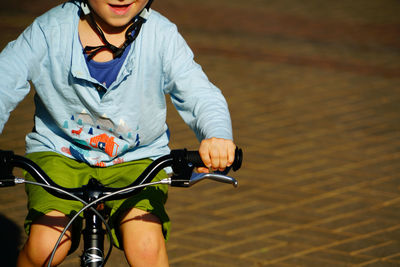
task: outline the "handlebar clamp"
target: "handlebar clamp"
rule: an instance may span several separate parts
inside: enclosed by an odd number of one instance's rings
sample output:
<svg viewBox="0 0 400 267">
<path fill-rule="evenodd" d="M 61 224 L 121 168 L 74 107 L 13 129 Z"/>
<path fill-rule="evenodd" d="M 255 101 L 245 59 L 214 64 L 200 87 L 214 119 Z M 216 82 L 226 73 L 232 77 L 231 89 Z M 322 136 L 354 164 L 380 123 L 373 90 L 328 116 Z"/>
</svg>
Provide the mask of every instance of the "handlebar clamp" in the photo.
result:
<svg viewBox="0 0 400 267">
<path fill-rule="evenodd" d="M 171 153 L 172 159 L 173 157 L 172 167 L 174 174 L 171 178 L 171 185 L 174 186 L 181 187 L 185 187 L 189 186 L 187 184 L 195 166 L 192 162 L 188 160 L 188 152 L 185 148 L 180 150 L 172 150 Z"/>
</svg>

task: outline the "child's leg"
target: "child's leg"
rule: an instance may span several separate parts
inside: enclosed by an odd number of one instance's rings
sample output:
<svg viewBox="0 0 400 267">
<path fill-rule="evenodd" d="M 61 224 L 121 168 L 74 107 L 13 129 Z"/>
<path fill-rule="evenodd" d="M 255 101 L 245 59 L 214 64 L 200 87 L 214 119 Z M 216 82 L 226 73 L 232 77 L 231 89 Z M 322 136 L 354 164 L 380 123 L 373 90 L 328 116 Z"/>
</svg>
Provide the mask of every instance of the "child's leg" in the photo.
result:
<svg viewBox="0 0 400 267">
<path fill-rule="evenodd" d="M 39 218 L 31 225 L 30 232 L 28 239 L 20 253 L 18 259 L 17 266 L 21 267 L 40 266 L 47 266 L 51 254 L 60 234 L 67 224 L 69 220 L 69 218 L 63 214 L 57 211 L 53 211 Z M 55 266 L 61 263 L 67 255 L 71 246 L 71 235 L 70 231 L 67 231 L 55 255 L 52 266 Z"/>
<path fill-rule="evenodd" d="M 121 221 L 120 230 L 123 242 L 124 251 L 128 262 L 132 266 L 139 267 L 143 266 L 145 267 L 150 266 L 161 267 L 169 266 L 164 237 L 162 231 L 162 227 L 159 219 L 154 215 L 139 209 L 133 208 L 125 215 Z"/>
</svg>

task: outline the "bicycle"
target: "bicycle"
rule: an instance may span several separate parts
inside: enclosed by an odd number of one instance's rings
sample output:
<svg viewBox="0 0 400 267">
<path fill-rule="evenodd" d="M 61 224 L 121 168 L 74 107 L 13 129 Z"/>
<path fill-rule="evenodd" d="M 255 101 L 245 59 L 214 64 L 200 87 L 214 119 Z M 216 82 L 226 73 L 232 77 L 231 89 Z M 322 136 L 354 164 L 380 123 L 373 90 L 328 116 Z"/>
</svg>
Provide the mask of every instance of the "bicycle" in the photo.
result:
<svg viewBox="0 0 400 267">
<path fill-rule="evenodd" d="M 177 150 L 173 150 L 168 154 L 153 161 L 134 182 L 125 187 L 119 188 L 112 188 L 103 186 L 97 179 L 91 178 L 87 184 L 79 188 L 66 188 L 54 183 L 40 167 L 30 160 L 22 156 L 16 155 L 11 151 L 4 151 L 0 150 L 0 187 L 6 187 L 26 183 L 42 186 L 47 191 L 57 197 L 69 200 L 77 200 L 83 203 L 84 207 L 73 216 L 61 234 L 57 242 L 49 259 L 48 266 L 50 266 L 62 238 L 68 229 L 83 211 L 85 223 L 85 229 L 82 230 L 83 238 L 83 253 L 81 256 L 81 267 L 103 267 L 107 262 L 112 250 L 113 244 L 110 227 L 109 227 L 105 218 L 96 208 L 100 206 L 106 201 L 126 198 L 138 193 L 146 186 L 157 184 L 166 184 L 172 186 L 185 187 L 189 187 L 203 180 L 208 179 L 220 182 L 231 184 L 236 187 L 238 186 L 237 180 L 227 175 L 230 170 L 237 171 L 242 165 L 243 151 L 236 147 L 234 164 L 223 172 L 207 173 L 194 173 L 195 167 L 205 167 L 197 151 L 188 151 L 185 149 Z M 36 182 L 28 181 L 22 178 L 14 177 L 13 172 L 14 168 L 20 168 L 25 170 L 33 176 Z M 151 182 L 158 172 L 167 167 L 171 167 L 173 175 L 158 182 Z M 107 254 L 104 257 L 104 237 L 107 231 L 110 242 Z M 106 229 L 103 229 L 103 223 Z"/>
</svg>

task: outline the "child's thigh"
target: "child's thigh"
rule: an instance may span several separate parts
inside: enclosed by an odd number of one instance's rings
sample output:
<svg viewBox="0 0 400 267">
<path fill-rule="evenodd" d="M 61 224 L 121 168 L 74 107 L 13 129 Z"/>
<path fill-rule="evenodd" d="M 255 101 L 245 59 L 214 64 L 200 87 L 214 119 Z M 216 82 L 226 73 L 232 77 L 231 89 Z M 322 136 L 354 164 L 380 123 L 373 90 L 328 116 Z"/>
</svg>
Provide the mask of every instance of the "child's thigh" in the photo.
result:
<svg viewBox="0 0 400 267">
<path fill-rule="evenodd" d="M 59 238 L 60 234 L 64 229 L 67 225 L 70 220 L 67 216 L 60 212 L 56 211 L 53 211 L 38 218 L 33 222 L 31 226 L 30 235 L 29 239 L 37 244 L 45 244 L 51 247 L 54 247 L 54 245 Z M 69 243 L 71 239 L 71 233 L 68 229 L 63 237 L 61 244 Z"/>
<path fill-rule="evenodd" d="M 19 255 L 17 266 L 44 266 L 49 259 L 50 254 L 54 249 L 61 231 L 66 227 L 70 219 L 63 214 L 57 211 L 53 211 L 38 218 L 31 226 L 29 237 Z M 71 234 L 69 230 L 63 237 L 60 244 L 57 247 L 57 251 L 51 263 L 58 265 L 64 260 L 71 248 Z"/>
<path fill-rule="evenodd" d="M 80 187 L 88 181 L 92 174 L 93 170 L 87 167 L 87 165 L 53 152 L 37 152 L 26 155 L 27 157 L 37 164 L 56 184 L 68 188 Z M 25 222 L 25 227 L 28 234 L 29 232 L 30 225 L 44 215 L 56 210 L 70 217 L 83 207 L 82 202 L 61 199 L 49 193 L 41 186 L 26 184 L 26 191 L 28 199 L 28 215 Z M 33 177 L 29 174 L 25 173 L 26 180 L 30 181 L 34 181 Z"/>
<path fill-rule="evenodd" d="M 32 238 L 39 235 L 33 235 L 31 227 L 34 227 L 36 232 L 46 231 L 46 226 L 53 225 L 56 229 L 63 224 L 64 220 L 67 220 L 83 207 L 82 202 L 61 199 L 54 196 L 41 187 L 36 185 L 26 184 L 26 191 L 28 199 L 28 214 L 25 220 L 25 229 L 27 234 Z M 83 164 L 53 152 L 39 152 L 28 154 L 27 157 L 40 166 L 49 177 L 56 183 L 65 187 L 79 187 L 87 181 L 90 176 L 91 169 L 87 167 Z M 74 223 L 72 227 L 74 245 L 73 250 L 79 245 L 79 235 L 83 219 L 79 218 Z M 34 181 L 33 177 L 27 173 L 24 174 L 27 181 Z M 47 216 L 55 211 L 61 216 Z M 62 230 L 57 230 L 59 236 Z"/>
<path fill-rule="evenodd" d="M 120 225 L 120 230 L 125 247 L 126 243 L 137 243 L 146 242 L 140 239 L 147 239 L 148 242 L 155 243 L 162 242 L 160 243 L 165 243 L 164 237 L 162 231 L 162 225 L 160 219 L 155 215 L 137 208 L 133 208 L 124 215 L 121 220 Z M 135 242 L 135 239 L 139 241 Z"/>
<path fill-rule="evenodd" d="M 166 266 L 167 261 L 167 256 L 162 224 L 159 218 L 153 214 L 136 208 L 133 208 L 124 215 L 121 221 L 120 230 L 124 251 L 128 261 L 131 265 L 146 266 L 160 266 L 164 263 L 162 266 Z"/>
</svg>

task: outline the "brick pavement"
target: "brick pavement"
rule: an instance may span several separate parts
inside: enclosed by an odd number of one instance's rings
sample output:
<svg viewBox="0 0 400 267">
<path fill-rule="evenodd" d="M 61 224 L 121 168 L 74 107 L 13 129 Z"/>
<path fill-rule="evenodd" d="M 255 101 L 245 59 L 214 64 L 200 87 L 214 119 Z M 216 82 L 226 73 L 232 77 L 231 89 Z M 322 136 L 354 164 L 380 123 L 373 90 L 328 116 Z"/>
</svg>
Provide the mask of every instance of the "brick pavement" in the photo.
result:
<svg viewBox="0 0 400 267">
<path fill-rule="evenodd" d="M 242 170 L 234 175 L 241 182 L 238 189 L 210 182 L 199 184 L 189 190 L 171 188 L 168 208 L 173 224 L 172 236 L 167 248 L 172 266 L 400 266 L 400 176 L 400 109 L 398 103 L 400 99 L 400 7 L 397 1 L 338 1 L 327 3 L 314 0 L 298 2 L 285 0 L 271 1 L 252 0 L 247 2 L 232 0 L 186 0 L 155 1 L 155 6 L 180 26 L 181 31 L 195 52 L 197 60 L 216 84 L 222 88 L 231 108 L 236 142 L 245 150 L 245 161 Z M 26 237 L 20 233 L 25 203 L 22 187 L 3 189 L 0 195 L 0 224 L 9 226 L 1 228 L 2 238 L 10 238 L 11 244 Z M 34 7 L 26 0 L 8 4 L 7 9 L 0 10 L 1 46 L 16 36 L 16 29 L 20 30 L 52 0 L 38 0 Z M 23 136 L 31 127 L 31 94 L 13 114 L 4 132 L 0 137 L 0 147 L 23 152 Z M 172 129 L 172 147 L 197 148 L 194 136 L 172 110 L 168 119 Z M 114 250 L 110 266 L 125 266 L 121 252 Z M 76 253 L 61 266 L 74 266 Z M 8 246 L 7 255 L 15 255 L 15 250 Z"/>
</svg>

